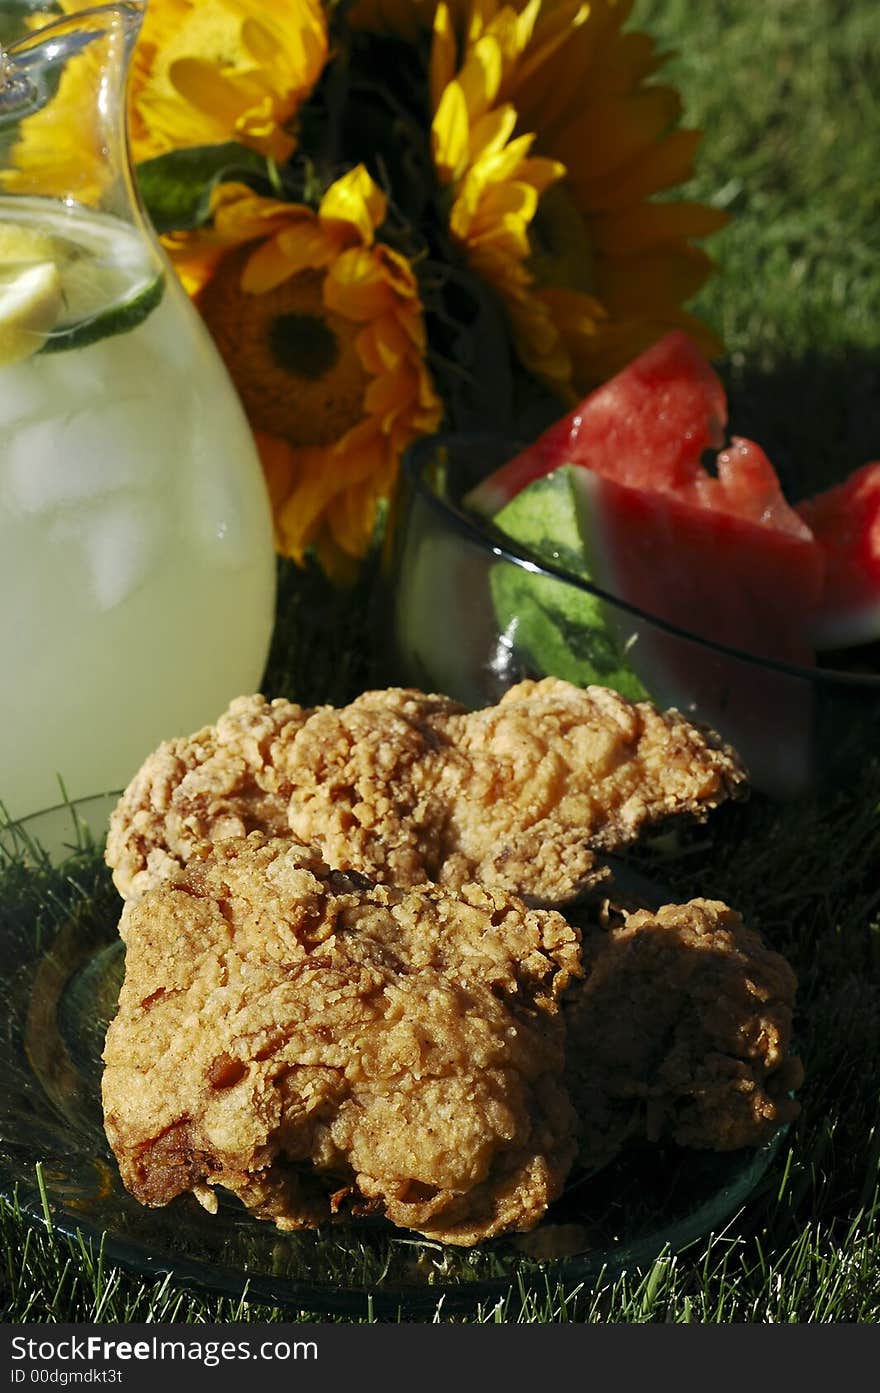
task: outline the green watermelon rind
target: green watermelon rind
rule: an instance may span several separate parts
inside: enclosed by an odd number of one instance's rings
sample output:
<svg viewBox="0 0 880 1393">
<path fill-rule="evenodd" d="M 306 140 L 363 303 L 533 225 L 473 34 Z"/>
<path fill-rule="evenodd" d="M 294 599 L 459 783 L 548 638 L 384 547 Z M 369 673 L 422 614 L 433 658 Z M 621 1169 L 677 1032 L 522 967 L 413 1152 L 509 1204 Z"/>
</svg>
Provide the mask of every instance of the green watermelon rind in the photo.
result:
<svg viewBox="0 0 880 1393">
<path fill-rule="evenodd" d="M 644 700 L 650 694 L 627 660 L 615 632 L 610 609 L 600 597 L 548 575 L 536 574 L 507 561 L 493 566 L 489 581 L 498 628 L 528 657 L 537 674 L 558 677 L 580 686 L 595 684 L 611 688 L 633 700 Z M 593 579 L 585 551 L 580 494 L 573 466 L 563 466 L 526 487 L 493 520 L 497 529 L 536 557 L 589 582 Z"/>
</svg>

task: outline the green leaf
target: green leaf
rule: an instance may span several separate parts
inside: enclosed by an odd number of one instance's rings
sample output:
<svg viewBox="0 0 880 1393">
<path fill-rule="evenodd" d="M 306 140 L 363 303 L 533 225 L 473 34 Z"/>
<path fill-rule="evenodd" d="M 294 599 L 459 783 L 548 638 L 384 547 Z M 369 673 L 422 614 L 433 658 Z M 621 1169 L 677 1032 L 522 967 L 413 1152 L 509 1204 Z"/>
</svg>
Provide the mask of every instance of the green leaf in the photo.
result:
<svg viewBox="0 0 880 1393">
<path fill-rule="evenodd" d="M 209 193 L 218 183 L 235 179 L 247 181 L 257 176 L 266 179 L 267 163 L 263 155 L 234 142 L 219 145 L 201 146 L 173 151 L 140 163 L 135 168 L 141 195 L 156 229 L 160 233 L 197 227 L 207 221 L 209 216 Z"/>
</svg>

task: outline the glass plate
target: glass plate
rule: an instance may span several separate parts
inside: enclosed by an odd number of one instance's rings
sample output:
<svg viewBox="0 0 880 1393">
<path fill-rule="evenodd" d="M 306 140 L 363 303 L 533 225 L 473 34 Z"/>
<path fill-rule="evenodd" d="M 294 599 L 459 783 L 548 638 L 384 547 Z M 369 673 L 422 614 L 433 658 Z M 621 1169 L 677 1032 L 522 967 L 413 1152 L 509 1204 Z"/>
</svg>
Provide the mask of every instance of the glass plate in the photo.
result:
<svg viewBox="0 0 880 1393">
<path fill-rule="evenodd" d="M 39 814 L 0 832 L 0 984 L 8 1023 L 0 1042 L 0 1189 L 35 1220 L 43 1216 L 40 1177 L 56 1230 L 101 1242 L 109 1259 L 148 1277 L 172 1272 L 177 1279 L 218 1293 L 318 1313 L 429 1315 L 441 1299 L 447 1312 L 492 1304 L 511 1290 L 546 1290 L 547 1284 L 572 1286 L 652 1261 L 664 1248 L 673 1252 L 723 1226 L 750 1195 L 766 1171 L 781 1138 L 759 1150 L 718 1155 L 661 1147 L 632 1151 L 592 1177 L 577 1176 L 535 1232 L 465 1250 L 430 1242 L 380 1221 L 367 1220 L 310 1233 L 284 1234 L 248 1216 L 235 1200 L 221 1201 L 217 1216 L 208 1215 L 191 1196 L 182 1196 L 165 1209 L 143 1209 L 124 1189 L 103 1132 L 100 1100 L 101 1050 L 123 973 L 123 947 L 116 934 L 120 903 L 99 854 L 115 795 L 103 795 Z"/>
</svg>

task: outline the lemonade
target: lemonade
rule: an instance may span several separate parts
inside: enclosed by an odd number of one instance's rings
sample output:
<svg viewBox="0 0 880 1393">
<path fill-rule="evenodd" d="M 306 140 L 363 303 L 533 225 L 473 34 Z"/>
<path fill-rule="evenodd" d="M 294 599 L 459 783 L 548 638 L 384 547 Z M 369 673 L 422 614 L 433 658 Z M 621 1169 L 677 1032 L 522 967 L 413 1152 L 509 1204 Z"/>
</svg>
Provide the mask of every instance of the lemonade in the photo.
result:
<svg viewBox="0 0 880 1393">
<path fill-rule="evenodd" d="M 272 627 L 275 571 L 268 500 L 252 437 L 226 372 L 200 320 L 151 240 L 128 221 L 45 198 L 0 198 L 0 799 L 14 818 L 60 801 L 59 775 L 71 798 L 119 788 L 158 741 L 213 721 L 231 697 L 259 685 Z"/>
</svg>

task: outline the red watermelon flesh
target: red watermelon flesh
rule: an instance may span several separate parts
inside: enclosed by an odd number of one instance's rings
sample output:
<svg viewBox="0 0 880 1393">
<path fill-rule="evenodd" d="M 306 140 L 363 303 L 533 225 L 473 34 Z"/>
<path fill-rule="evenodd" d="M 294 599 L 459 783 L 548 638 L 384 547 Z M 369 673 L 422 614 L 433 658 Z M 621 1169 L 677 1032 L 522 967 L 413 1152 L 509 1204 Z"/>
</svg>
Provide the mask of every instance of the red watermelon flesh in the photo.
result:
<svg viewBox="0 0 880 1393">
<path fill-rule="evenodd" d="M 749 476 L 762 477 L 766 457 L 756 445 L 736 441 L 721 474 L 679 494 L 651 492 L 622 484 L 589 470 L 579 470 L 584 501 L 582 526 L 589 537 L 593 579 L 601 588 L 646 612 L 698 635 L 761 656 L 798 663 L 812 663 L 812 649 L 799 616 L 812 614 L 822 589 L 822 560 L 807 527 L 796 518 L 794 526 L 777 529 L 762 519 L 781 510 L 775 491 L 748 490 Z M 740 459 L 746 467 L 744 478 L 737 466 Z M 697 486 L 703 496 L 694 502 Z M 709 507 L 707 495 L 718 505 Z"/>
<path fill-rule="evenodd" d="M 787 618 L 793 587 L 802 575 L 803 542 L 787 533 L 776 534 L 774 546 L 763 545 L 766 529 L 756 522 L 688 505 L 669 495 L 658 498 L 603 478 L 588 470 L 576 470 L 582 495 L 582 529 L 594 566 L 594 577 L 608 590 L 649 614 L 659 614 L 690 633 L 706 632 L 719 643 L 796 663 L 811 663 L 813 655 L 800 629 Z M 627 654 L 630 667 L 659 706 L 673 706 L 711 725 L 737 748 L 757 788 L 779 798 L 797 795 L 810 783 L 812 695 L 809 683 L 772 668 L 724 655 L 698 643 L 646 624 L 619 608 L 605 607 L 620 651 Z M 675 556 L 687 556 L 687 565 L 675 565 Z"/>
<path fill-rule="evenodd" d="M 490 517 L 531 482 L 564 462 L 584 465 L 622 483 L 653 488 L 679 488 L 700 475 L 702 451 L 722 445 L 727 417 L 726 397 L 719 379 L 693 343 L 681 332 L 671 333 L 641 355 L 611 380 L 589 395 L 575 410 L 547 430 L 540 439 L 474 489 L 465 502 L 474 510 Z"/>
<path fill-rule="evenodd" d="M 792 536 L 806 543 L 812 542 L 810 530 L 784 498 L 773 466 L 760 446 L 742 437 L 733 437 L 731 446 L 718 454 L 716 462 L 717 478 L 703 469 L 694 477 L 692 492 L 686 489 L 684 495 L 691 502 L 715 512 L 731 515 Z"/>
<path fill-rule="evenodd" d="M 796 510 L 806 526 L 811 529 L 825 556 L 826 576 L 824 589 L 809 632 L 815 647 L 820 650 L 842 648 L 880 639 L 880 462 L 872 462 L 857 470 L 842 483 L 800 504 Z"/>
</svg>

